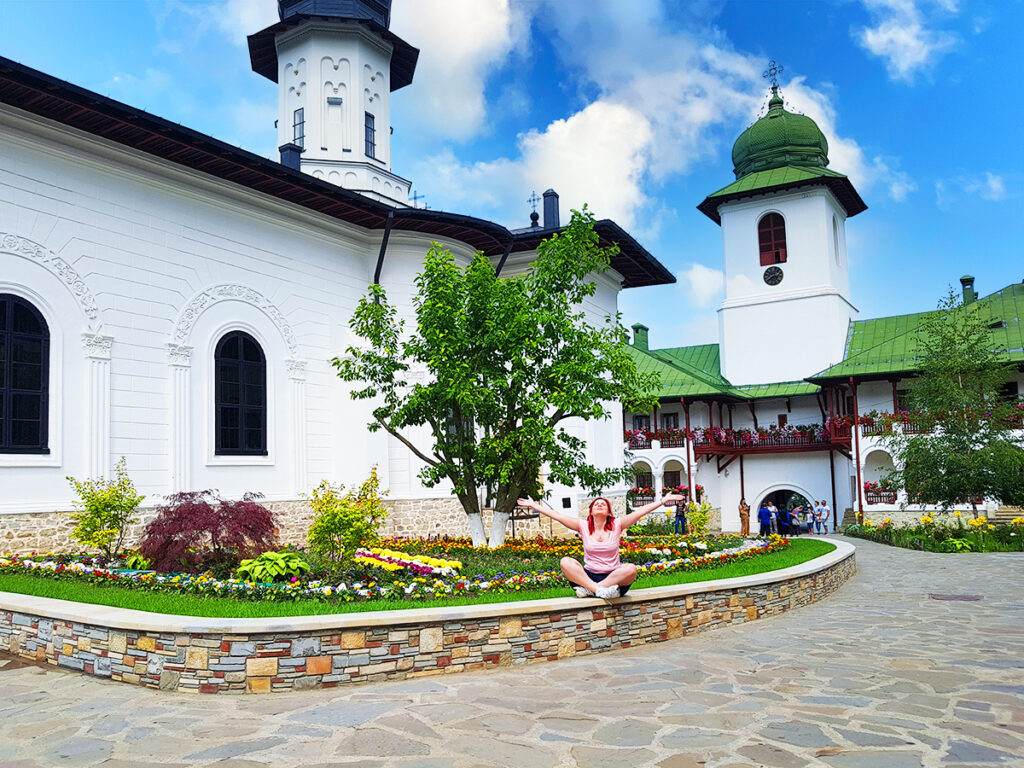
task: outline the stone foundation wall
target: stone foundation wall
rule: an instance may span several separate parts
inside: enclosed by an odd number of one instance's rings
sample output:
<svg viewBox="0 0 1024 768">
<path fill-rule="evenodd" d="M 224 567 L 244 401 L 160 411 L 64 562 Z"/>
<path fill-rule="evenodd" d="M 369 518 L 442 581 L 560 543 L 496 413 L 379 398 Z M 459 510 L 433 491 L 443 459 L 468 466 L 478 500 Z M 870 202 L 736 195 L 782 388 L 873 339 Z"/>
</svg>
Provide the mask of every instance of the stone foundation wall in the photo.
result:
<svg viewBox="0 0 1024 768">
<path fill-rule="evenodd" d="M 275 632 L 260 632 L 257 628 L 271 622 L 236 620 L 229 630 L 203 631 L 203 623 L 221 627 L 233 621 L 159 617 L 148 628 L 120 618 L 119 610 L 8 594 L 0 595 L 0 651 L 95 676 L 149 688 L 196 693 L 252 693 L 333 687 L 343 684 L 408 678 L 547 661 L 667 640 L 779 614 L 822 599 L 837 589 L 857 571 L 852 546 L 840 542 L 840 550 L 815 569 L 812 561 L 804 575 L 765 583 L 696 592 L 691 584 L 642 590 L 614 602 L 568 599 L 370 614 L 272 620 Z M 296 624 L 295 632 L 279 629 L 290 620 Z M 112 627 L 91 618 L 102 616 Z M 752 576 L 732 582 L 752 582 Z M 68 605 L 74 613 L 60 612 Z"/>
</svg>

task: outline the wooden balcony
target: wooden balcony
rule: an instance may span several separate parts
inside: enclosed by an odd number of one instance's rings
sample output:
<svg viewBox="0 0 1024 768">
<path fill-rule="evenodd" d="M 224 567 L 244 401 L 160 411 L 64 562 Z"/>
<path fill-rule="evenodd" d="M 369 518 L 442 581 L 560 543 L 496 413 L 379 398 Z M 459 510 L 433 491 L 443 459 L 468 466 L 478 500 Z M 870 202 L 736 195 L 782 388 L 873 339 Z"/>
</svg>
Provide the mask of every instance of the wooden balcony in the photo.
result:
<svg viewBox="0 0 1024 768">
<path fill-rule="evenodd" d="M 872 491 L 864 490 L 865 503 L 869 505 L 878 504 L 895 504 L 897 497 L 897 491 L 893 490 L 876 490 Z"/>
<path fill-rule="evenodd" d="M 806 432 L 767 432 L 716 430 L 715 434 L 710 436 L 701 431 L 694 440 L 694 451 L 696 456 L 771 454 L 839 450 L 847 452 L 851 449 L 852 431 L 850 425 L 833 425 L 829 430 L 818 429 Z"/>
</svg>

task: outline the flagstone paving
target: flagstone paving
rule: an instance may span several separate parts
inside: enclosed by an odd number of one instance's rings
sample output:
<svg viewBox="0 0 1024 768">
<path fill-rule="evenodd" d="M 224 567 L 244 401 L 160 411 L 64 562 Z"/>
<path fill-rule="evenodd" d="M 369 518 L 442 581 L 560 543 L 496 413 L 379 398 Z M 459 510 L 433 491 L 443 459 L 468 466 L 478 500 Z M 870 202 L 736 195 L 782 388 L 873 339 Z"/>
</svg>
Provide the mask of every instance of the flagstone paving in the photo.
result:
<svg viewBox="0 0 1024 768">
<path fill-rule="evenodd" d="M 486 766 L 717 768 L 822 766 L 826 768 L 965 768 L 969 766 L 1024 766 L 1024 556 L 1011 554 L 943 555 L 899 550 L 856 540 L 859 574 L 827 600 L 778 617 L 640 648 L 547 664 L 321 691 L 258 696 L 199 696 L 140 689 L 0 656 L 0 763 L 4 768 L 102 765 L 108 768 L 160 766 L 346 766 L 416 768 L 482 768 Z"/>
</svg>

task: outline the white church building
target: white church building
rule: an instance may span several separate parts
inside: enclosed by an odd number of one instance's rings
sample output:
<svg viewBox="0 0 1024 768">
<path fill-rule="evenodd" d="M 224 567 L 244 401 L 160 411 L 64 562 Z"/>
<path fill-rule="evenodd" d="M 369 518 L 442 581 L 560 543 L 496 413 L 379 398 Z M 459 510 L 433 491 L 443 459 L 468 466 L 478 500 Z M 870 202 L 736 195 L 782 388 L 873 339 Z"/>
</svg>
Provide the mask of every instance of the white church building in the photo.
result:
<svg viewBox="0 0 1024 768">
<path fill-rule="evenodd" d="M 720 511 L 722 530 L 740 530 L 740 499 L 750 504 L 753 530 L 760 503 L 769 498 L 779 506 L 824 500 L 833 511 L 830 531 L 852 512 L 876 519 L 920 517 L 921 506 L 907 507 L 904 491 L 884 488 L 882 481 L 894 465 L 883 438 L 887 428 L 911 431 L 922 427 L 906 409 L 906 387 L 919 371 L 917 328 L 929 312 L 861 320 L 850 287 L 846 229 L 849 220 L 867 208 L 847 177 L 829 168 L 827 139 L 810 118 L 787 111 L 775 87 L 765 114 L 738 137 L 732 150 L 735 181 L 707 197 L 697 208 L 722 229 L 725 296 L 718 310 L 720 343 L 652 349 L 646 327 L 635 324 L 632 352 L 640 370 L 660 373 L 659 405 L 650 413 L 625 414 L 623 426 L 636 477 L 633 495 L 641 502 L 675 487 L 694 496 L 704 492 Z M 964 302 L 984 301 L 993 319 L 992 334 L 1014 372 L 1005 395 L 1019 398 L 1024 389 L 1024 283 L 1015 283 L 982 298 L 974 291 L 974 277 L 961 277 Z M 997 514 L 997 499 L 973 500 Z"/>
<path fill-rule="evenodd" d="M 279 0 L 280 22 L 248 38 L 253 69 L 278 85 L 280 162 L 265 158 L 0 57 L 0 550 L 25 551 L 68 547 L 68 522 L 54 511 L 71 509 L 74 496 L 65 477 L 108 477 L 121 456 L 150 508 L 172 492 L 215 488 L 226 498 L 257 491 L 278 514 L 284 538 L 301 539 L 310 514 L 302 497 L 322 480 L 358 484 L 375 465 L 393 503 L 389 533 L 468 533 L 466 517 L 446 487 L 426 489 L 416 479 L 420 466 L 406 448 L 382 432 L 369 434 L 370 406 L 353 400 L 329 362 L 354 341 L 347 323 L 369 283 L 379 282 L 402 313 L 411 317 L 415 277 L 432 241 L 440 241 L 465 263 L 480 250 L 508 275 L 527 267 L 542 239 L 560 228 L 557 194 L 545 193 L 543 219 L 520 231 L 461 214 L 416 208 L 408 203 L 410 183 L 391 170 L 390 94 L 411 84 L 419 51 L 390 32 L 390 0 Z M 595 226 L 603 244 L 622 248 L 585 310 L 596 321 L 616 312 L 619 290 L 674 282 L 672 274 L 615 222 L 603 220 Z M 589 445 L 589 460 L 602 468 L 623 465 L 619 408 L 614 419 L 572 427 Z M 583 501 L 581 489 L 550 487 L 557 504 L 574 508 Z"/>
</svg>

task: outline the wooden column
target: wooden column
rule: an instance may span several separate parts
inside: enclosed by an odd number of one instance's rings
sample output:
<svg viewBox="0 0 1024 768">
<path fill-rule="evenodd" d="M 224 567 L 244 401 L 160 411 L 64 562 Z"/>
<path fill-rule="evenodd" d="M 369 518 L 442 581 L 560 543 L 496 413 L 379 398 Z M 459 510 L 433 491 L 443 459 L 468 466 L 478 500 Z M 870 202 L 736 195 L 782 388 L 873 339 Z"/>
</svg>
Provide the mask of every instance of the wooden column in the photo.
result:
<svg viewBox="0 0 1024 768">
<path fill-rule="evenodd" d="M 898 391 L 897 389 L 898 379 L 893 379 L 892 382 L 893 413 L 894 415 L 899 411 L 898 404 Z"/>
<path fill-rule="evenodd" d="M 851 388 L 853 401 L 853 429 L 855 444 L 855 450 L 857 481 L 856 480 L 858 522 L 863 524 L 863 496 L 861 462 L 859 431 L 859 413 L 856 384 L 852 375 L 849 379 Z"/>
<path fill-rule="evenodd" d="M 758 426 L 755 403 L 751 399 L 748 403 L 749 409 L 752 417 L 754 430 L 756 430 Z"/>
<path fill-rule="evenodd" d="M 835 477 L 834 451 L 830 449 L 829 453 L 830 461 L 830 476 L 832 497 L 833 525 L 833 534 L 836 530 L 837 512 L 837 501 Z"/>
<path fill-rule="evenodd" d="M 683 407 L 685 418 L 685 425 L 687 433 L 686 444 L 686 455 L 688 502 L 693 499 L 693 494 L 691 464 L 691 451 L 693 447 L 692 441 L 690 440 L 689 435 L 691 428 L 689 405 L 685 400 L 685 398 L 681 398 L 680 401 Z"/>
</svg>

